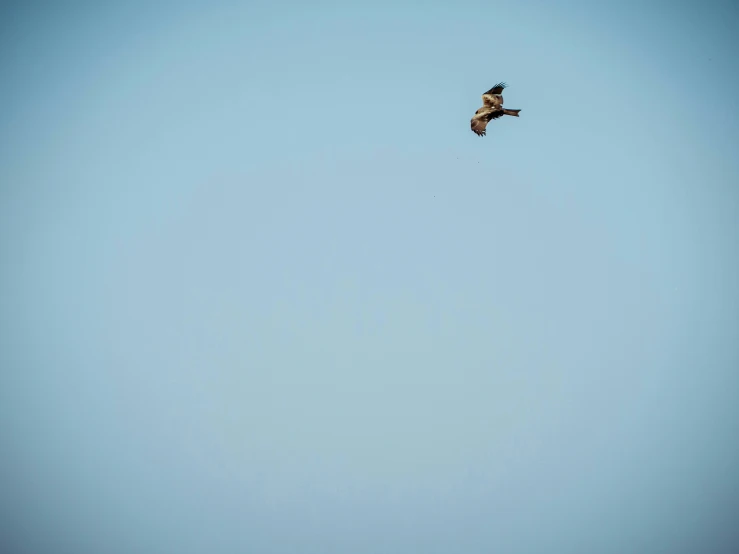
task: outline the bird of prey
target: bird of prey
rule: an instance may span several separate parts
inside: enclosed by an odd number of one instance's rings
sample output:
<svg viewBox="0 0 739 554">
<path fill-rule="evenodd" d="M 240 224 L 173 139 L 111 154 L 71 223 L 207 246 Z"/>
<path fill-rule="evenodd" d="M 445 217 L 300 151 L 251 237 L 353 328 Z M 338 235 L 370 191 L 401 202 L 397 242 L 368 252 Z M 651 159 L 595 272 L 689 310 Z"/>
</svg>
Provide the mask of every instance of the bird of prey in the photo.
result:
<svg viewBox="0 0 739 554">
<path fill-rule="evenodd" d="M 506 109 L 502 107 L 504 100 L 502 94 L 503 89 L 507 87 L 506 83 L 500 82 L 482 95 L 483 106 L 476 111 L 471 121 L 471 130 L 479 136 L 486 136 L 486 127 L 489 121 L 500 118 L 504 115 L 508 115 L 517 117 L 521 109 Z"/>
</svg>

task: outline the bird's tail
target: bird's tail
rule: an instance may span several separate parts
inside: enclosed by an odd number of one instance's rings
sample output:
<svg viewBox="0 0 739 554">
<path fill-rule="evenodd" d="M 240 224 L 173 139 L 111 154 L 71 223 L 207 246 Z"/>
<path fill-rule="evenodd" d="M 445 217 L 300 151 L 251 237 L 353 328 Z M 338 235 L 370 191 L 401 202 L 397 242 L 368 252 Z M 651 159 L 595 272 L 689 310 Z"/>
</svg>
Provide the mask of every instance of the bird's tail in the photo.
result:
<svg viewBox="0 0 739 554">
<path fill-rule="evenodd" d="M 506 115 L 515 116 L 515 117 L 519 117 L 518 113 L 522 110 L 518 109 L 505 109 L 504 107 L 503 111 Z"/>
</svg>

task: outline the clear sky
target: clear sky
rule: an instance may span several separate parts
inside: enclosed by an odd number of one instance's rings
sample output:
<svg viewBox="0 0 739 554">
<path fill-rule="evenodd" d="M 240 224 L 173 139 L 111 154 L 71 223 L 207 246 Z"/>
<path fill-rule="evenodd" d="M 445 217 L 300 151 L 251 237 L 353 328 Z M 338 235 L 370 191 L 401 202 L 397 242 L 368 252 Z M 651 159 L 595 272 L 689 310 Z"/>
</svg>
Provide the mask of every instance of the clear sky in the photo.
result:
<svg viewBox="0 0 739 554">
<path fill-rule="evenodd" d="M 729 2 L 364 2 L 348 3 L 75 3 L 38 8 L 5 2 L 0 20 L 0 547 L 16 554 L 243 553 L 265 554 L 548 553 L 736 553 L 739 547 L 739 10 Z M 484 139 L 468 129 L 483 91 L 506 80 L 505 105 L 523 112 L 492 122 Z"/>
</svg>

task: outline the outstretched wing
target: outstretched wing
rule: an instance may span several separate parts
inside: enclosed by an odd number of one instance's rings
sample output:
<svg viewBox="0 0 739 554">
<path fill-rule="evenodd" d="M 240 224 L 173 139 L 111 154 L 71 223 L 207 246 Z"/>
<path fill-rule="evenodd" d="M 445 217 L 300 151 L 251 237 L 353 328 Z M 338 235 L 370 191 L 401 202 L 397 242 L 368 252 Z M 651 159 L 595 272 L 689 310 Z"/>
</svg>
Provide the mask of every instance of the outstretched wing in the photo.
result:
<svg viewBox="0 0 739 554">
<path fill-rule="evenodd" d="M 500 82 L 493 87 L 489 90 L 484 93 L 485 94 L 492 94 L 494 95 L 501 94 L 503 90 L 507 87 L 507 84 L 503 82 Z"/>
<path fill-rule="evenodd" d="M 471 130 L 479 136 L 486 136 L 486 127 L 489 121 L 496 119 L 504 115 L 502 109 L 497 111 L 483 112 L 475 115 L 471 120 Z"/>
</svg>

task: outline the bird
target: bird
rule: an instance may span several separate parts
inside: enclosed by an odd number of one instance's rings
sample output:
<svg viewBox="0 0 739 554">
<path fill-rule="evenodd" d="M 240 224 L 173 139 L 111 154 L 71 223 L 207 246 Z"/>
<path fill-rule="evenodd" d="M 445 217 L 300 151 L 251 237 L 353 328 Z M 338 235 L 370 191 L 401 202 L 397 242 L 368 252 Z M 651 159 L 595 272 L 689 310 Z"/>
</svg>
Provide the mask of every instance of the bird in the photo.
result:
<svg viewBox="0 0 739 554">
<path fill-rule="evenodd" d="M 500 82 L 482 95 L 483 106 L 476 111 L 470 122 L 471 130 L 479 136 L 486 136 L 486 127 L 489 121 L 500 118 L 504 115 L 519 117 L 520 109 L 506 109 L 502 107 L 504 102 L 502 94 L 503 90 L 507 87 L 506 83 Z"/>
</svg>

